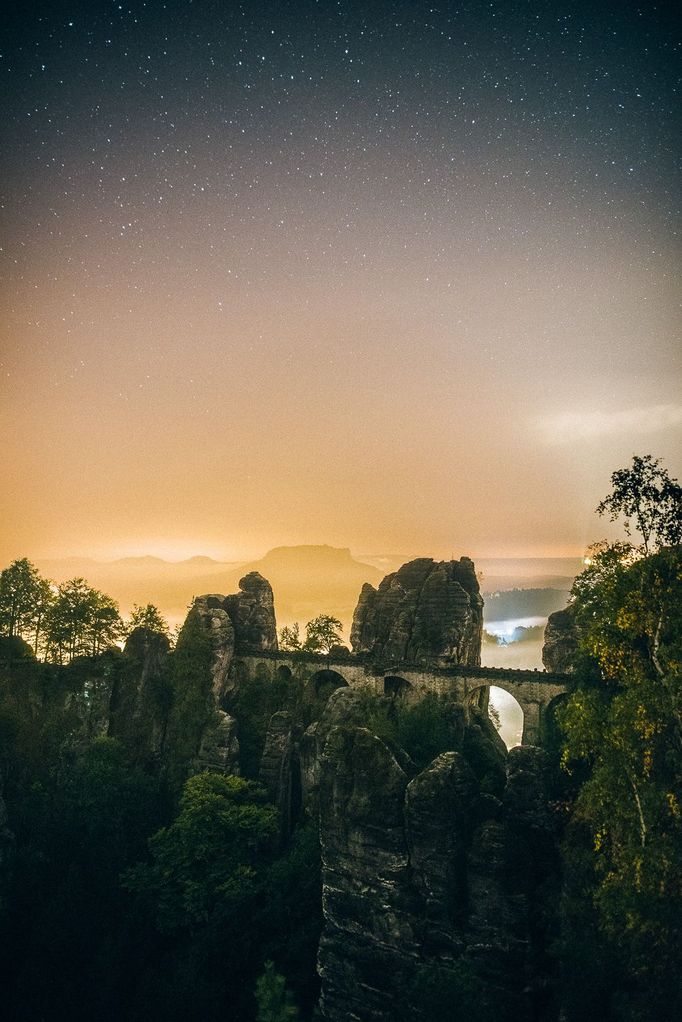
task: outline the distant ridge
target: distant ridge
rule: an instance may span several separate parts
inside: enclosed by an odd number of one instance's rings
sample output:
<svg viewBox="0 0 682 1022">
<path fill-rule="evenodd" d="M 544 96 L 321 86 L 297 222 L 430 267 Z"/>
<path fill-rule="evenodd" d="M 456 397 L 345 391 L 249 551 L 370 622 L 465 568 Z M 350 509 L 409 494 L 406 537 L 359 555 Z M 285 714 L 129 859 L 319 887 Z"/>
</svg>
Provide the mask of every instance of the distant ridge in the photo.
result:
<svg viewBox="0 0 682 1022">
<path fill-rule="evenodd" d="M 173 623 L 182 622 L 193 597 L 211 592 L 229 594 L 238 588 L 239 579 L 250 571 L 260 571 L 273 585 L 278 626 L 298 619 L 301 625 L 323 611 L 340 618 L 348 631 L 361 587 L 365 581 L 378 585 L 385 573 L 354 558 L 348 548 L 338 548 L 322 544 L 272 548 L 260 559 L 246 563 L 217 561 L 201 554 L 175 563 L 152 555 L 122 558 L 107 562 L 75 557 L 36 561 L 41 573 L 57 582 L 81 575 L 93 586 L 107 593 L 119 602 L 122 613 L 127 614 L 134 604 L 154 603 Z"/>
<path fill-rule="evenodd" d="M 241 572 L 258 571 L 270 581 L 273 587 L 278 624 L 299 621 L 302 625 L 320 612 L 330 613 L 339 618 L 348 632 L 360 591 L 365 581 L 377 586 L 385 574 L 376 568 L 355 559 L 348 548 L 338 548 L 325 545 L 304 545 L 300 546 L 273 548 L 261 559 L 242 566 Z"/>
<path fill-rule="evenodd" d="M 119 602 L 122 613 L 127 614 L 134 603 L 143 605 L 152 601 L 173 624 L 182 621 L 193 597 L 210 592 L 227 594 L 235 591 L 242 576 L 250 571 L 260 571 L 273 585 L 278 626 L 298 620 L 302 626 L 318 613 L 327 612 L 339 618 L 348 632 L 361 587 L 365 581 L 377 586 L 383 577 L 413 558 L 408 554 L 354 555 L 350 549 L 323 544 L 272 547 L 262 558 L 246 562 L 222 562 L 205 555 L 198 555 L 179 561 L 170 561 L 151 555 L 128 557 L 106 562 L 88 558 L 71 557 L 36 561 L 37 566 L 43 575 L 57 582 L 80 576 Z M 570 588 L 573 576 L 582 566 L 579 558 L 484 558 L 475 562 L 482 575 L 482 590 L 486 594 L 517 589 L 552 589 L 566 593 Z"/>
</svg>

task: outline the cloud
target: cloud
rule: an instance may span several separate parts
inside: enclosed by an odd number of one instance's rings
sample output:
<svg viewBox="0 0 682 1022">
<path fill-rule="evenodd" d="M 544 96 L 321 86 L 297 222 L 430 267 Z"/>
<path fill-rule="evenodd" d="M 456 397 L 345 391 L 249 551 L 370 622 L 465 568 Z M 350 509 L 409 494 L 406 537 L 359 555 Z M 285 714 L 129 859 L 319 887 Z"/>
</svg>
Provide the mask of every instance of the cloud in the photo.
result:
<svg viewBox="0 0 682 1022">
<path fill-rule="evenodd" d="M 546 442 L 551 444 L 568 443 L 578 439 L 589 439 L 607 436 L 621 436 L 625 435 L 635 437 L 657 432 L 682 424 L 682 406 L 673 404 L 661 404 L 647 407 L 616 411 L 572 412 L 558 414 L 542 418 L 536 422 Z"/>
</svg>

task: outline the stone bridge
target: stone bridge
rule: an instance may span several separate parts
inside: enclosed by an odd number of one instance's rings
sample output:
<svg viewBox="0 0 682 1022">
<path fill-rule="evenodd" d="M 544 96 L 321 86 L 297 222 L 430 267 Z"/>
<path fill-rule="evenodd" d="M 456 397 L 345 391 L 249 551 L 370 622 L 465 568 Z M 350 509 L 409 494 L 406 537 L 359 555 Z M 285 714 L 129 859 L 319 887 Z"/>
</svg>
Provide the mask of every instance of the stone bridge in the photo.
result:
<svg viewBox="0 0 682 1022">
<path fill-rule="evenodd" d="M 540 671 L 455 665 L 423 666 L 411 664 L 381 664 L 371 658 L 352 654 L 324 656 L 302 652 L 261 651 L 235 654 L 231 672 L 235 676 L 262 677 L 272 681 L 278 678 L 295 678 L 316 695 L 342 686 L 365 687 L 377 694 L 388 695 L 408 701 L 416 701 L 428 692 L 450 696 L 465 705 L 475 705 L 481 693 L 493 686 L 503 689 L 514 697 L 522 709 L 524 718 L 522 745 L 541 745 L 548 712 L 554 702 L 569 691 L 571 679 L 569 675 Z"/>
</svg>

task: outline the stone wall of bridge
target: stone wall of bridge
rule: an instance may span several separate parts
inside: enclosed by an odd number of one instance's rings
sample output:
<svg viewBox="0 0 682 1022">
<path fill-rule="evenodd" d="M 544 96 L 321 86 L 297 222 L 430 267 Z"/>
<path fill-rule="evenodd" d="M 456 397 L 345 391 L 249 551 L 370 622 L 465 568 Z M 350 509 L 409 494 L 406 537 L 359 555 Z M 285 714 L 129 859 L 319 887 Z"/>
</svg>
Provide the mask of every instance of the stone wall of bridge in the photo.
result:
<svg viewBox="0 0 682 1022">
<path fill-rule="evenodd" d="M 288 653 L 279 651 L 236 653 L 231 670 L 233 676 L 263 677 L 274 681 L 278 676 L 293 677 L 312 692 L 322 685 L 330 688 L 342 686 L 363 687 L 378 695 L 390 695 L 409 702 L 418 700 L 430 692 L 442 696 L 448 696 L 465 705 L 473 705 L 482 691 L 494 685 L 512 695 L 520 705 L 524 716 L 522 745 L 541 745 L 546 717 L 552 703 L 569 691 L 570 680 L 567 675 L 538 671 L 442 664 L 426 667 L 403 664 L 380 664 L 375 661 L 350 654 L 323 656 L 299 652 Z"/>
</svg>

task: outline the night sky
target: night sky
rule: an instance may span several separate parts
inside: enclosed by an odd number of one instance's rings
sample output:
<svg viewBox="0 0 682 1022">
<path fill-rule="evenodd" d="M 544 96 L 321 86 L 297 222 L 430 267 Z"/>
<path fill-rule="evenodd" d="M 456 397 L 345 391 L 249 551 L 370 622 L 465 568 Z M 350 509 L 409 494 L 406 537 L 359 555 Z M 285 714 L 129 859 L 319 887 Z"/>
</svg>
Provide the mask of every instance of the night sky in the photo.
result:
<svg viewBox="0 0 682 1022">
<path fill-rule="evenodd" d="M 18 4 L 4 19 L 0 79 L 4 143 L 2 148 L 1 559 L 72 554 L 248 557 L 279 543 L 326 542 L 360 551 L 442 555 L 581 554 L 586 544 L 612 531 L 592 514 L 614 471 L 640 452 L 662 456 L 673 475 L 682 475 L 679 314 L 679 36 L 668 4 L 226 2 Z"/>
</svg>

